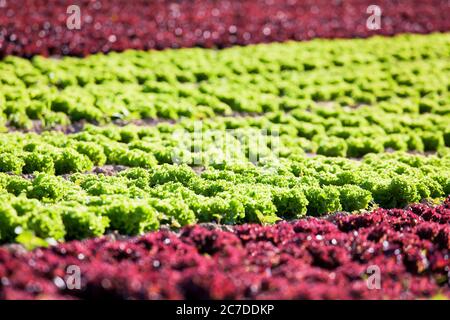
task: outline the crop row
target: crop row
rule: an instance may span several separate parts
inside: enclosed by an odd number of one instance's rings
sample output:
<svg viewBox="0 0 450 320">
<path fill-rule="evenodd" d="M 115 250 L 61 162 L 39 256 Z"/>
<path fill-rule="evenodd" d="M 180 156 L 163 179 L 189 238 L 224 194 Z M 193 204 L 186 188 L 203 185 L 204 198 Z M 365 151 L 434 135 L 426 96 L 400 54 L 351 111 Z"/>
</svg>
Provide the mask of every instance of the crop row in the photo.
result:
<svg viewBox="0 0 450 320">
<path fill-rule="evenodd" d="M 44 129 L 81 121 L 105 123 L 115 120 L 154 119 L 158 118 L 171 119 L 187 118 L 202 119 L 216 115 L 229 115 L 235 113 L 259 113 L 278 111 L 306 110 L 317 103 L 331 102 L 335 105 L 355 107 L 366 105 L 395 115 L 412 114 L 411 122 L 421 122 L 418 115 L 433 115 L 449 119 L 449 59 L 450 42 L 448 34 L 406 35 L 391 38 L 372 38 L 364 40 L 316 40 L 304 43 L 267 44 L 221 50 L 193 49 L 168 50 L 159 52 L 128 51 L 123 53 L 98 54 L 82 59 L 75 58 L 49 59 L 38 56 L 30 60 L 10 56 L 0 61 L 0 126 L 30 129 L 38 122 Z M 363 126 L 374 120 L 366 117 L 366 121 L 347 119 L 350 126 Z"/>
<path fill-rule="evenodd" d="M 408 209 L 377 209 L 369 214 L 357 215 L 339 215 L 330 221 L 314 218 L 290 222 L 282 222 L 272 226 L 249 225 L 237 226 L 228 231 L 197 226 L 183 228 L 177 233 L 165 231 L 153 232 L 137 238 L 115 239 L 108 237 L 66 243 L 29 252 L 11 248 L 0 248 L 0 298 L 5 299 L 93 299 L 97 298 L 126 299 L 403 299 L 426 298 L 441 296 L 450 298 L 449 261 L 450 231 L 450 197 L 445 203 L 434 208 L 426 205 L 414 205 Z M 73 277 L 75 269 L 79 279 Z"/>
<path fill-rule="evenodd" d="M 137 0 L 132 2 L 121 0 L 80 0 L 75 3 L 80 9 L 80 24 L 78 29 L 69 30 L 66 24 L 69 20 L 74 25 L 74 11 L 67 11 L 75 2 L 67 0 L 54 1 L 50 3 L 44 1 L 24 0 L 22 1 L 2 1 L 0 9 L 0 55 L 14 55 L 29 56 L 38 54 L 47 55 L 85 55 L 96 52 L 120 51 L 131 48 L 143 49 L 202 46 L 207 47 L 220 47 L 272 41 L 303 40 L 318 37 L 334 38 L 339 37 L 365 37 L 377 34 L 390 35 L 402 32 L 427 33 L 434 31 L 449 31 L 450 27 L 447 14 L 449 4 L 444 0 L 399 1 L 381 0 L 376 1 L 382 12 L 380 30 L 370 30 L 365 26 L 369 15 L 366 10 L 373 2 L 365 0 L 348 0 L 344 1 L 310 0 L 271 1 L 257 0 L 182 0 L 174 2 L 166 0 L 151 1 Z"/>
<path fill-rule="evenodd" d="M 132 167 L 152 168 L 159 164 L 187 164 L 191 166 L 217 166 L 235 162 L 252 163 L 260 166 L 281 160 L 294 161 L 316 154 L 332 157 L 360 158 L 368 154 L 389 151 L 405 151 L 418 153 L 435 152 L 442 157 L 448 156 L 450 143 L 449 117 L 432 114 L 398 114 L 371 107 L 362 107 L 353 109 L 337 106 L 323 106 L 315 104 L 306 109 L 299 109 L 289 112 L 272 112 L 257 116 L 217 117 L 200 121 L 185 119 L 177 123 L 161 122 L 154 125 L 99 126 L 87 125 L 77 133 L 66 134 L 56 131 L 43 132 L 43 134 L 14 132 L 3 133 L 0 137 L 0 172 L 7 172 L 15 174 L 31 174 L 35 172 L 45 172 L 58 175 L 89 171 L 95 166 L 112 165 L 121 165 Z"/>
<path fill-rule="evenodd" d="M 444 157 L 415 155 L 400 152 L 389 154 L 369 154 L 359 161 L 344 158 L 310 157 L 298 157 L 294 159 L 282 159 L 257 166 L 247 161 L 236 161 L 210 165 L 197 172 L 187 165 L 155 165 L 148 168 L 130 168 L 113 175 L 76 173 L 62 177 L 47 173 L 37 173 L 23 176 L 0 173 L 0 184 L 2 207 L 0 211 L 0 242 L 14 242 L 18 234 L 17 230 L 30 230 L 39 238 L 76 239 L 100 235 L 110 231 L 117 231 L 122 234 L 133 235 L 157 229 L 162 225 L 178 227 L 199 222 L 217 222 L 227 224 L 254 222 L 269 224 L 282 219 L 295 219 L 306 215 L 317 216 L 342 210 L 350 212 L 377 206 L 388 208 L 399 208 L 424 199 L 437 199 L 450 194 L 450 159 L 448 155 Z M 27 159 L 34 159 L 39 165 L 48 167 L 52 159 L 32 151 Z M 76 154 L 73 161 L 81 161 Z"/>
</svg>

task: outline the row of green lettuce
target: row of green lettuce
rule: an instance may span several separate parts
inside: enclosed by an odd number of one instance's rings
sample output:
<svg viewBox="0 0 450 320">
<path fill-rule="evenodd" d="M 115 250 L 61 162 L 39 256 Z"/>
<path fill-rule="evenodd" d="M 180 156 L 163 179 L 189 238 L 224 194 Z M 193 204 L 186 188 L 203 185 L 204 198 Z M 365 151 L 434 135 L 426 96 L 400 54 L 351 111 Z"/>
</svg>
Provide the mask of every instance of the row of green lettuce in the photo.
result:
<svg viewBox="0 0 450 320">
<path fill-rule="evenodd" d="M 82 120 L 95 123 L 106 123 L 116 119 L 127 120 L 149 118 L 177 119 L 183 117 L 199 119 L 216 115 L 227 115 L 237 112 L 262 113 L 272 111 L 287 111 L 307 108 L 312 102 L 331 101 L 343 106 L 370 105 L 393 113 L 432 114 L 449 117 L 450 59 L 450 35 L 445 33 L 429 35 L 403 35 L 390 38 L 374 37 L 369 39 L 337 40 L 316 40 L 308 42 L 297 42 L 266 44 L 231 48 L 223 50 L 187 49 L 143 52 L 139 51 L 93 55 L 83 59 L 68 57 L 60 59 L 50 59 L 37 56 L 30 60 L 14 57 L 8 57 L 0 61 L 0 127 L 32 128 L 37 120 L 45 129 Z"/>
<path fill-rule="evenodd" d="M 320 156 L 281 160 L 275 165 L 256 166 L 248 162 L 239 162 L 210 166 L 200 173 L 185 165 L 174 165 L 166 164 L 149 169 L 131 168 L 112 175 L 77 173 L 63 177 L 41 172 L 27 178 L 17 175 L 0 173 L 0 242 L 12 242 L 22 230 L 30 230 L 40 238 L 69 239 L 78 239 L 100 235 L 110 231 L 117 231 L 122 234 L 133 235 L 157 229 L 162 225 L 176 227 L 201 222 L 215 222 L 230 224 L 250 222 L 273 223 L 281 219 L 295 219 L 306 215 L 317 216 L 342 210 L 352 212 L 380 206 L 389 208 L 400 207 L 426 199 L 438 199 L 450 193 L 450 157 L 413 155 L 399 152 L 388 154 L 369 154 L 360 161 L 343 158 L 332 158 Z"/>
<path fill-rule="evenodd" d="M 441 156 L 449 154 L 450 138 L 450 119 L 431 114 L 413 117 L 409 115 L 394 115 L 369 107 L 346 110 L 345 107 L 316 105 L 307 110 L 296 110 L 289 112 L 273 112 L 258 116 L 232 117 L 216 117 L 199 121 L 186 118 L 176 123 L 161 122 L 153 126 L 126 125 L 122 127 L 113 125 L 103 126 L 86 125 L 79 133 L 67 134 L 57 131 L 46 131 L 41 134 L 16 132 L 0 134 L 0 172 L 19 174 L 31 174 L 35 172 L 45 172 L 59 175 L 92 170 L 93 166 L 114 165 L 122 165 L 130 167 L 152 168 L 159 164 L 185 164 L 203 166 L 239 161 L 263 163 L 281 158 L 294 159 L 308 155 L 317 154 L 332 157 L 360 158 L 367 154 L 400 151 L 416 153 L 435 153 Z"/>
</svg>

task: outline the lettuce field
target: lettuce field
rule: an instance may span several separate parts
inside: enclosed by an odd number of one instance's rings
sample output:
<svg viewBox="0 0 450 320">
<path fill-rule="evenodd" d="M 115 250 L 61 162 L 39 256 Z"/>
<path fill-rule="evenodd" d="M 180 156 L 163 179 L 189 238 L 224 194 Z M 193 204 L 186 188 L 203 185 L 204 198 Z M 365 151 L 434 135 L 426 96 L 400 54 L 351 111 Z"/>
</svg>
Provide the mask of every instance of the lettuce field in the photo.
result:
<svg viewBox="0 0 450 320">
<path fill-rule="evenodd" d="M 374 29 L 365 24 L 371 13 L 368 1 L 224 1 L 78 1 L 0 1 L 0 273 L 0 299 L 446 299 L 450 299 L 450 7 L 448 1 L 379 1 L 381 25 Z M 68 18 L 79 23 L 79 28 L 69 27 Z M 67 276 L 74 269 L 77 277 Z"/>
</svg>

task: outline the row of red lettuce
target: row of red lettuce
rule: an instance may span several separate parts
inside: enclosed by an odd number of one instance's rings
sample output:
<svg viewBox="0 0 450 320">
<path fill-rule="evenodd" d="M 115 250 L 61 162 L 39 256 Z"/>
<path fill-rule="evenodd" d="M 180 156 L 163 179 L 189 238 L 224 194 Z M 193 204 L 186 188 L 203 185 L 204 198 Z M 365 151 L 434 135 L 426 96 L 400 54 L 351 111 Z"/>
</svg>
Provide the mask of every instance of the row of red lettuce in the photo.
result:
<svg viewBox="0 0 450 320">
<path fill-rule="evenodd" d="M 425 204 L 417 204 L 405 209 L 375 209 L 372 213 L 357 215 L 341 214 L 324 219 L 312 218 L 289 222 L 282 222 L 272 226 L 242 225 L 223 230 L 213 225 L 185 227 L 178 232 L 160 231 L 133 238 L 118 239 L 111 236 L 81 241 L 72 241 L 49 248 L 24 251 L 11 246 L 0 248 L 0 299 L 62 298 L 175 299 L 185 298 L 216 299 L 291 299 L 296 298 L 319 299 L 405 299 L 439 297 L 450 297 L 449 271 L 450 223 L 450 196 L 444 203 L 435 207 Z"/>
<path fill-rule="evenodd" d="M 31 0 L 21 1 L 0 1 L 0 56 L 13 54 L 23 56 L 40 55 L 71 55 L 82 56 L 96 52 L 120 51 L 131 48 L 136 49 L 159 49 L 175 47 L 224 47 L 232 45 L 291 40 L 303 40 L 319 37 L 331 38 L 340 37 L 365 37 L 377 34 L 388 35 L 399 33 L 425 33 L 450 30 L 450 20 L 447 16 L 449 5 L 447 0 L 398 1 L 384 0 L 375 1 L 381 11 L 381 19 L 375 31 L 367 27 L 367 23 L 375 26 L 376 21 L 368 18 L 373 14 L 378 15 L 380 12 L 367 10 L 373 1 L 365 0 L 287 0 L 181 0 L 176 2 L 165 0 L 149 1 L 137 0 L 132 2 L 123 0 L 82 0 L 78 1 L 64 0 L 50 2 Z"/>
</svg>

